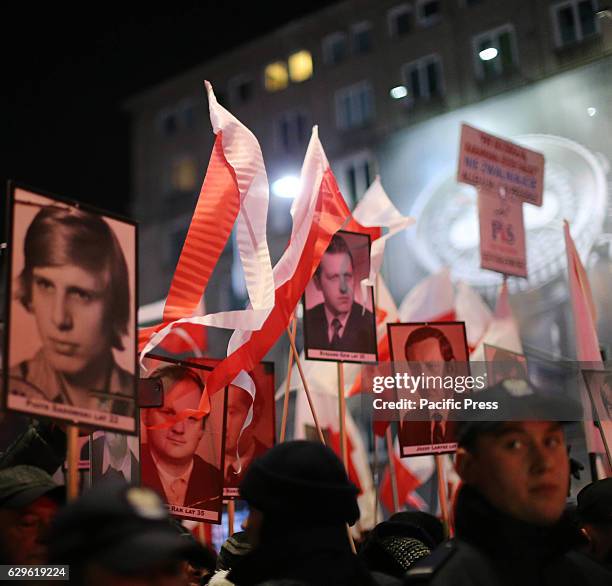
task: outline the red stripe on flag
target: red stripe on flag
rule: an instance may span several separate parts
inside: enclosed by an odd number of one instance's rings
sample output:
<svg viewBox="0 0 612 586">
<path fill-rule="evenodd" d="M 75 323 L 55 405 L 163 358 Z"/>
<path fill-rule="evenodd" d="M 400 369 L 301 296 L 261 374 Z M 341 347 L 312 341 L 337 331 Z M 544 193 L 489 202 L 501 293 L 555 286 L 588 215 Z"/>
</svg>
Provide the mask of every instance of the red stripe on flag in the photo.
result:
<svg viewBox="0 0 612 586">
<path fill-rule="evenodd" d="M 294 310 L 331 240 L 334 233 L 343 226 L 350 213 L 338 188 L 331 170 L 326 169 L 319 190 L 313 222 L 295 272 L 291 278 L 275 291 L 275 303 L 273 309 L 260 330 L 252 332 L 249 340 L 221 362 L 210 375 L 207 382 L 207 392 L 211 395 L 228 385 L 241 370 L 252 371 L 286 329 Z"/>
</svg>

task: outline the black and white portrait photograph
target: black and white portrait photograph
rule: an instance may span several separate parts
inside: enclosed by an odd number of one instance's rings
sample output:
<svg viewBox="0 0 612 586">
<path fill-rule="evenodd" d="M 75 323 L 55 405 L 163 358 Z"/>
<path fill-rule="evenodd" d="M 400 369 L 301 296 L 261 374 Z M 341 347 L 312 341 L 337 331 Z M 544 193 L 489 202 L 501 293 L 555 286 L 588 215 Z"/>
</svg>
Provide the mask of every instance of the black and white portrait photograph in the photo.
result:
<svg viewBox="0 0 612 586">
<path fill-rule="evenodd" d="M 434 322 L 422 323 L 388 324 L 389 340 L 392 361 L 398 365 L 402 363 L 410 363 L 411 374 L 417 376 L 424 375 L 434 382 L 415 394 L 415 398 L 424 398 L 436 403 L 448 395 L 440 379 L 445 376 L 455 376 L 462 373 L 457 371 L 457 366 L 463 370 L 467 364 L 469 355 L 464 322 Z M 401 456 L 413 456 L 434 453 L 452 452 L 457 449 L 456 430 L 456 423 L 449 420 L 448 410 L 440 409 L 430 409 L 427 413 L 423 412 L 423 420 L 403 420 L 400 426 L 399 439 Z"/>
<path fill-rule="evenodd" d="M 160 408 L 141 408 L 141 443 L 140 448 L 141 484 L 155 490 L 167 505 L 171 514 L 183 518 L 219 523 L 221 518 L 223 487 L 224 439 L 224 414 L 225 394 L 222 390 L 210 397 L 205 393 L 205 381 L 210 368 L 188 362 L 169 362 L 165 360 L 147 359 L 148 376 L 159 380 L 163 387 L 163 403 Z"/>
<path fill-rule="evenodd" d="M 82 206 L 12 185 L 9 194 L 9 272 L 7 302 L 7 324 L 4 357 L 8 368 L 5 375 L 6 408 L 27 414 L 64 420 L 105 429 L 135 433 L 136 361 L 136 226 L 131 222 L 88 210 Z"/>
<path fill-rule="evenodd" d="M 368 276 L 370 268 L 370 237 L 366 234 L 339 231 L 334 235 L 305 291 L 304 298 L 304 322 L 305 350 L 307 359 L 317 359 L 344 362 L 377 362 L 377 347 L 373 292 L 369 286 L 364 299 L 360 282 Z"/>
<path fill-rule="evenodd" d="M 139 480 L 139 442 L 137 436 L 107 431 L 97 431 L 92 434 L 90 444 L 90 458 L 91 486 L 103 480 L 112 478 L 122 480 L 130 483 L 137 484 Z"/>
</svg>

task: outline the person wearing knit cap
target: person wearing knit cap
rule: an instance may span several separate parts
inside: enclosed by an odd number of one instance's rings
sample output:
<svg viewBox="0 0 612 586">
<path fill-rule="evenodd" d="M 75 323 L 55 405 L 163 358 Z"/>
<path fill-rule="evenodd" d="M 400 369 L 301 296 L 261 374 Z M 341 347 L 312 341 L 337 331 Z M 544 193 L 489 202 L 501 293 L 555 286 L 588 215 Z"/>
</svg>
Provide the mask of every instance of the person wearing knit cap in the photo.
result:
<svg viewBox="0 0 612 586">
<path fill-rule="evenodd" d="M 576 514 L 582 530 L 589 542 L 588 554 L 612 571 L 612 477 L 595 481 L 585 487 L 578 493 Z"/>
<path fill-rule="evenodd" d="M 46 532 L 64 499 L 64 488 L 56 484 L 44 470 L 33 466 L 20 465 L 0 470 L 0 564 L 43 564 L 47 562 Z"/>
<path fill-rule="evenodd" d="M 237 562 L 227 577 L 229 581 L 240 586 L 263 584 L 281 584 L 289 580 L 308 585 L 351 586 L 372 585 L 377 583 L 357 557 L 350 550 L 346 526 L 354 524 L 359 516 L 357 501 L 358 490 L 349 480 L 342 464 L 332 450 L 318 443 L 306 441 L 292 441 L 278 444 L 251 464 L 240 486 L 241 497 L 247 501 L 250 511 L 245 527 L 249 540 L 255 549 Z"/>
<path fill-rule="evenodd" d="M 458 446 L 455 465 L 462 482 L 455 504 L 455 539 L 440 546 L 427 558 L 416 563 L 408 571 L 404 579 L 404 585 L 425 584 L 433 586 L 603 586 L 612 584 L 612 575 L 594 561 L 573 550 L 576 533 L 574 524 L 565 519 L 564 514 L 570 481 L 570 465 L 563 424 L 580 411 L 580 405 L 557 391 L 553 393 L 536 387 L 525 379 L 507 379 L 488 389 L 474 394 L 484 405 L 498 404 L 506 421 L 495 420 L 482 413 L 464 413 L 458 421 Z"/>
</svg>

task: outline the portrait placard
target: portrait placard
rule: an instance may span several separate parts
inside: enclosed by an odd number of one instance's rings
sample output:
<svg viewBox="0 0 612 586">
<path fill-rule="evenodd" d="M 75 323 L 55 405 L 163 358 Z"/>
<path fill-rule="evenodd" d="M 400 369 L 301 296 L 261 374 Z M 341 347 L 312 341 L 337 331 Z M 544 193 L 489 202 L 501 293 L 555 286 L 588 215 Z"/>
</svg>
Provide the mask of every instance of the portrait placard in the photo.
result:
<svg viewBox="0 0 612 586">
<path fill-rule="evenodd" d="M 141 485 L 154 489 L 167 505 L 170 513 L 176 517 L 220 524 L 222 510 L 225 428 L 225 392 L 219 392 L 210 397 L 206 395 L 203 409 L 206 413 L 202 416 L 199 411 L 207 376 L 213 368 L 193 361 L 181 361 L 150 354 L 145 357 L 143 377 L 158 378 L 163 388 L 163 405 L 159 408 L 141 408 L 141 434 L 140 443 Z"/>
<path fill-rule="evenodd" d="M 448 392 L 442 382 L 444 378 L 469 375 L 469 371 L 467 339 L 464 322 L 421 322 L 417 323 L 388 324 L 388 335 L 392 362 L 397 370 L 403 362 L 406 369 L 412 369 L 411 375 L 421 377 L 428 382 L 413 394 L 415 399 L 427 399 L 431 404 L 444 403 L 443 399 Z M 448 408 L 427 409 L 428 420 L 410 421 L 404 416 L 401 421 L 399 434 L 400 454 L 403 457 L 428 454 L 453 452 L 457 449 L 456 430 L 456 421 L 450 421 Z"/>
<path fill-rule="evenodd" d="M 4 404 L 6 408 L 40 418 L 45 417 L 93 427 L 136 434 L 137 426 L 136 386 L 136 320 L 137 228 L 135 223 L 79 204 L 10 183 L 8 209 L 8 268 L 4 354 Z"/>
<path fill-rule="evenodd" d="M 593 412 L 593 419 L 599 422 L 599 429 L 601 434 L 605 449 L 609 457 L 612 455 L 612 370 L 588 370 L 584 369 L 582 374 L 586 383 L 586 389 L 589 397 Z"/>
<path fill-rule="evenodd" d="M 364 299 L 362 294 L 361 281 L 368 277 L 370 269 L 370 235 L 343 231 L 339 231 L 333 237 L 304 293 L 304 333 L 306 358 L 310 359 L 364 363 L 377 361 L 377 345 L 373 290 L 369 286 Z"/>
<path fill-rule="evenodd" d="M 491 386 L 505 379 L 528 379 L 527 359 L 524 355 L 492 345 L 486 344 L 483 345 L 485 357 L 487 364 L 487 373 L 489 384 Z"/>
<path fill-rule="evenodd" d="M 139 484 L 139 457 L 140 447 L 138 437 L 114 432 L 98 431 L 91 435 L 89 446 L 90 458 L 90 482 L 92 486 L 106 479 L 116 478 L 134 484 Z"/>
</svg>

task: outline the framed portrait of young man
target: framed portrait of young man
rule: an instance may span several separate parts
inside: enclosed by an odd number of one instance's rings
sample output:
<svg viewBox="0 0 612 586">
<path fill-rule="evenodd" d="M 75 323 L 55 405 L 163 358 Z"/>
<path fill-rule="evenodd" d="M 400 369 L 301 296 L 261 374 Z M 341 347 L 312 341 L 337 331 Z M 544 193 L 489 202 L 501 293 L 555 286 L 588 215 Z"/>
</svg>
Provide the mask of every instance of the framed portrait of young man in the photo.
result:
<svg viewBox="0 0 612 586">
<path fill-rule="evenodd" d="M 136 371 L 137 227 L 133 222 L 80 204 L 11 183 L 8 195 L 8 268 L 4 354 L 4 405 L 8 409 L 39 418 L 46 417 L 99 428 L 135 434 L 137 430 Z"/>
<path fill-rule="evenodd" d="M 205 390 L 206 379 L 212 368 L 192 361 L 180 361 L 150 354 L 144 360 L 146 371 L 143 376 L 157 379 L 163 388 L 163 401 L 161 407 L 141 408 L 140 463 L 140 484 L 156 491 L 167 505 L 170 513 L 177 517 L 212 523 L 221 523 L 223 493 L 223 477 L 225 449 L 225 393 L 221 391 L 209 397 Z"/>
<path fill-rule="evenodd" d="M 133 484 L 139 484 L 139 441 L 137 436 L 107 431 L 96 431 L 90 437 L 89 447 L 90 457 L 90 482 L 91 486 L 108 479 L 117 479 Z"/>
<path fill-rule="evenodd" d="M 443 399 L 453 396 L 452 384 L 456 376 L 469 376 L 469 354 L 464 322 L 420 322 L 418 323 L 388 324 L 388 336 L 392 361 L 396 370 L 403 368 L 412 376 L 422 378 L 419 388 L 410 396 L 418 401 L 427 399 L 427 407 L 419 409 L 418 418 L 411 418 L 409 413 L 405 413 L 400 423 L 399 440 L 401 457 L 453 452 L 457 449 L 456 422 L 449 419 L 450 412 Z"/>
<path fill-rule="evenodd" d="M 505 379 L 528 379 L 528 374 L 527 359 L 523 354 L 517 353 L 494 345 L 484 344 L 484 351 L 487 368 L 488 384 L 492 386 Z"/>
<path fill-rule="evenodd" d="M 597 370 L 583 369 L 582 374 L 586 384 L 586 390 L 592 410 L 593 418 L 599 422 L 598 428 L 608 456 L 612 455 L 612 370 Z"/>
<path fill-rule="evenodd" d="M 370 269 L 370 235 L 342 231 L 338 231 L 333 237 L 304 293 L 304 333 L 306 358 L 342 362 L 372 363 L 377 361 L 377 347 L 374 300 L 372 287 L 368 287 L 364 298 L 360 281 L 368 277 Z"/>
</svg>

